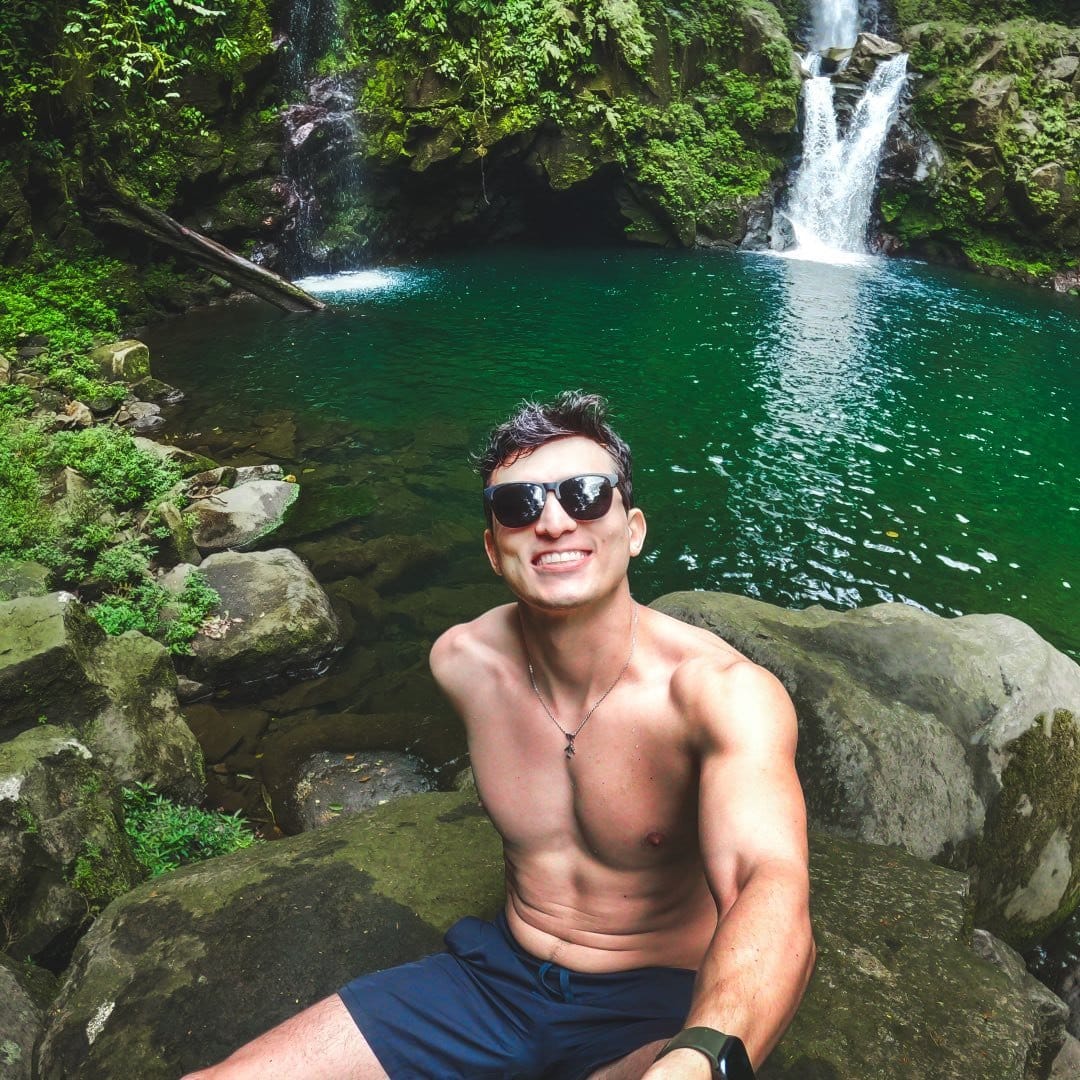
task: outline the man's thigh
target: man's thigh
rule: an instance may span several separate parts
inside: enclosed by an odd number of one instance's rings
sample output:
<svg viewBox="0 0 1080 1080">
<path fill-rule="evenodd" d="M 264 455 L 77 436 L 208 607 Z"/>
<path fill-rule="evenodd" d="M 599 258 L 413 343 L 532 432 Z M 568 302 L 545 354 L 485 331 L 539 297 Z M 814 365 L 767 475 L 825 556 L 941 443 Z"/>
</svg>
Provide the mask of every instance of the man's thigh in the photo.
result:
<svg viewBox="0 0 1080 1080">
<path fill-rule="evenodd" d="M 338 995 L 334 994 L 310 1007 L 237 1050 L 218 1066 L 191 1074 L 182 1080 L 343 1080 L 386 1080 L 387 1075 Z"/>
</svg>

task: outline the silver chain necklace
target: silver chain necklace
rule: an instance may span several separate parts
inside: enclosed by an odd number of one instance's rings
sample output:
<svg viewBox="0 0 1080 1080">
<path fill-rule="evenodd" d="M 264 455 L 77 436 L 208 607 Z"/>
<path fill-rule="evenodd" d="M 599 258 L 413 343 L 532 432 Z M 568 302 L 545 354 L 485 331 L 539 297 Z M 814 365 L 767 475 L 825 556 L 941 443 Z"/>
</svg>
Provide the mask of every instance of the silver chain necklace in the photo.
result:
<svg viewBox="0 0 1080 1080">
<path fill-rule="evenodd" d="M 534 670 L 524 633 L 524 625 L 522 621 L 522 638 L 532 690 L 547 715 L 567 740 L 563 755 L 568 759 L 572 758 L 576 752 L 574 742 L 577 736 L 596 710 L 622 679 L 631 664 L 636 645 L 636 634 L 638 619 L 638 605 L 634 604 L 632 613 L 630 650 L 626 660 L 615 679 L 588 710 L 578 727 L 572 732 L 564 729 L 541 695 L 536 682 Z"/>
</svg>

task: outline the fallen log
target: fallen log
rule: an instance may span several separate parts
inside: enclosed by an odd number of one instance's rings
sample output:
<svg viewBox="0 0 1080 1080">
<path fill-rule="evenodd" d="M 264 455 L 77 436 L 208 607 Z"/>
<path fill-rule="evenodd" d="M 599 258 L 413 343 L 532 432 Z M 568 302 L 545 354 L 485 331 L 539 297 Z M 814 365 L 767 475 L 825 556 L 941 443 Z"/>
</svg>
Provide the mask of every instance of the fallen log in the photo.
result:
<svg viewBox="0 0 1080 1080">
<path fill-rule="evenodd" d="M 292 312 L 325 311 L 325 304 L 285 278 L 244 258 L 224 245 L 184 225 L 164 212 L 149 205 L 121 187 L 112 179 L 99 175 L 97 179 L 104 193 L 104 198 L 94 204 L 90 212 L 98 222 L 132 231 L 185 255 L 201 267 L 224 278 L 233 284 L 284 310 Z"/>
</svg>

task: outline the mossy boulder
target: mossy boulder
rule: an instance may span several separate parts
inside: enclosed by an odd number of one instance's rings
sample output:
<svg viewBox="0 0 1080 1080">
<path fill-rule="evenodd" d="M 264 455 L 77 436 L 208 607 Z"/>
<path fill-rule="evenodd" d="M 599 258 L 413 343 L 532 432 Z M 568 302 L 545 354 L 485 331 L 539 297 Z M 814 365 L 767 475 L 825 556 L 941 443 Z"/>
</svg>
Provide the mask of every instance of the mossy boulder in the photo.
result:
<svg viewBox="0 0 1080 1080">
<path fill-rule="evenodd" d="M 916 855 L 970 873 L 977 923 L 1018 947 L 1037 941 L 1069 914 L 1080 899 L 1080 709 L 1080 667 L 1017 620 L 1001 615 L 974 615 L 948 620 L 902 604 L 884 604 L 848 612 L 832 612 L 816 607 L 794 612 L 730 594 L 674 593 L 655 601 L 657 609 L 713 631 L 782 679 L 794 701 L 801 721 L 798 763 L 812 821 L 820 828 L 874 842 L 900 844 Z"/>
<path fill-rule="evenodd" d="M 95 912 L 142 880 L 122 824 L 118 790 L 106 766 L 72 735 L 52 725 L 42 725 L 0 745 L 0 925 L 4 926 L 6 952 L 17 958 L 31 957 L 51 969 L 62 970 L 76 939 Z"/>
<path fill-rule="evenodd" d="M 95 681 L 106 693 L 107 701 L 90 722 L 83 726 L 78 735 L 98 759 L 108 762 L 115 780 L 127 786 L 140 781 L 183 801 L 198 802 L 204 789 L 203 762 L 198 742 L 182 716 L 176 694 L 177 678 L 169 652 L 158 642 L 133 630 L 119 636 L 105 638 L 90 655 L 87 666 Z"/>
<path fill-rule="evenodd" d="M 263 680 L 286 673 L 311 673 L 328 659 L 338 646 L 338 622 L 327 596 L 297 554 L 282 548 L 261 552 L 221 552 L 207 557 L 199 567 L 212 588 L 220 594 L 223 617 L 215 635 L 200 634 L 193 643 L 193 657 L 182 665 L 184 674 L 197 681 L 214 686 Z"/>
<path fill-rule="evenodd" d="M 33 1080 L 32 1065 L 34 1048 L 43 1030 L 45 1009 L 56 989 L 54 976 L 32 964 L 18 963 L 0 952 L 0 1080 Z"/>
<path fill-rule="evenodd" d="M 91 650 L 104 639 L 104 633 L 73 595 L 65 592 L 55 592 L 42 596 L 30 596 L 0 603 L 0 738 L 10 738 L 44 718 L 50 722 L 78 726 L 93 717 L 106 701 L 103 690 L 92 683 L 84 667 Z"/>
<path fill-rule="evenodd" d="M 100 368 L 103 376 L 107 379 L 125 382 L 133 382 L 150 375 L 150 360 L 148 347 L 139 340 L 129 339 L 100 346 L 91 352 L 91 358 Z"/>
<path fill-rule="evenodd" d="M 154 1080 L 206 1065 L 355 976 L 439 950 L 444 931 L 464 914 L 493 915 L 504 899 L 500 840 L 471 795 L 449 793 L 414 796 L 305 834 L 190 867 L 136 889 L 110 906 L 82 941 L 50 1015 L 37 1062 L 41 1080 L 87 1080 L 127 1075 Z M 1023 993 L 1003 971 L 976 956 L 967 945 L 967 900 L 963 876 L 891 850 L 819 836 L 812 849 L 813 907 L 819 951 L 818 969 L 795 1023 L 761 1073 L 763 1080 L 829 1077 L 833 1080 L 893 1080 L 898 1074 L 942 1078 L 980 1076 L 1019 1080 L 1042 1032 Z"/>
</svg>

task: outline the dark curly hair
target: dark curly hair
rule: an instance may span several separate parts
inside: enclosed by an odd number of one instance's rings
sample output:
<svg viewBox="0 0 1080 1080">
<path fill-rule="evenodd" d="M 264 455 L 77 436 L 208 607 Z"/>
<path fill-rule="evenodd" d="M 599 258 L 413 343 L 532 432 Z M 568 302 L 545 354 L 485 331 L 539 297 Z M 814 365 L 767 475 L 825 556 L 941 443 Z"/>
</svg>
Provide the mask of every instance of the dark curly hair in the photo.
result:
<svg viewBox="0 0 1080 1080">
<path fill-rule="evenodd" d="M 600 395 L 575 390 L 561 392 L 550 404 L 524 400 L 509 419 L 492 430 L 484 446 L 473 458 L 486 488 L 495 469 L 504 464 L 509 464 L 554 440 L 571 436 L 583 436 L 601 445 L 614 459 L 624 505 L 628 510 L 633 506 L 632 457 L 629 446 L 613 429 L 607 421 L 607 400 Z M 487 510 L 489 525 L 492 517 Z"/>
</svg>

